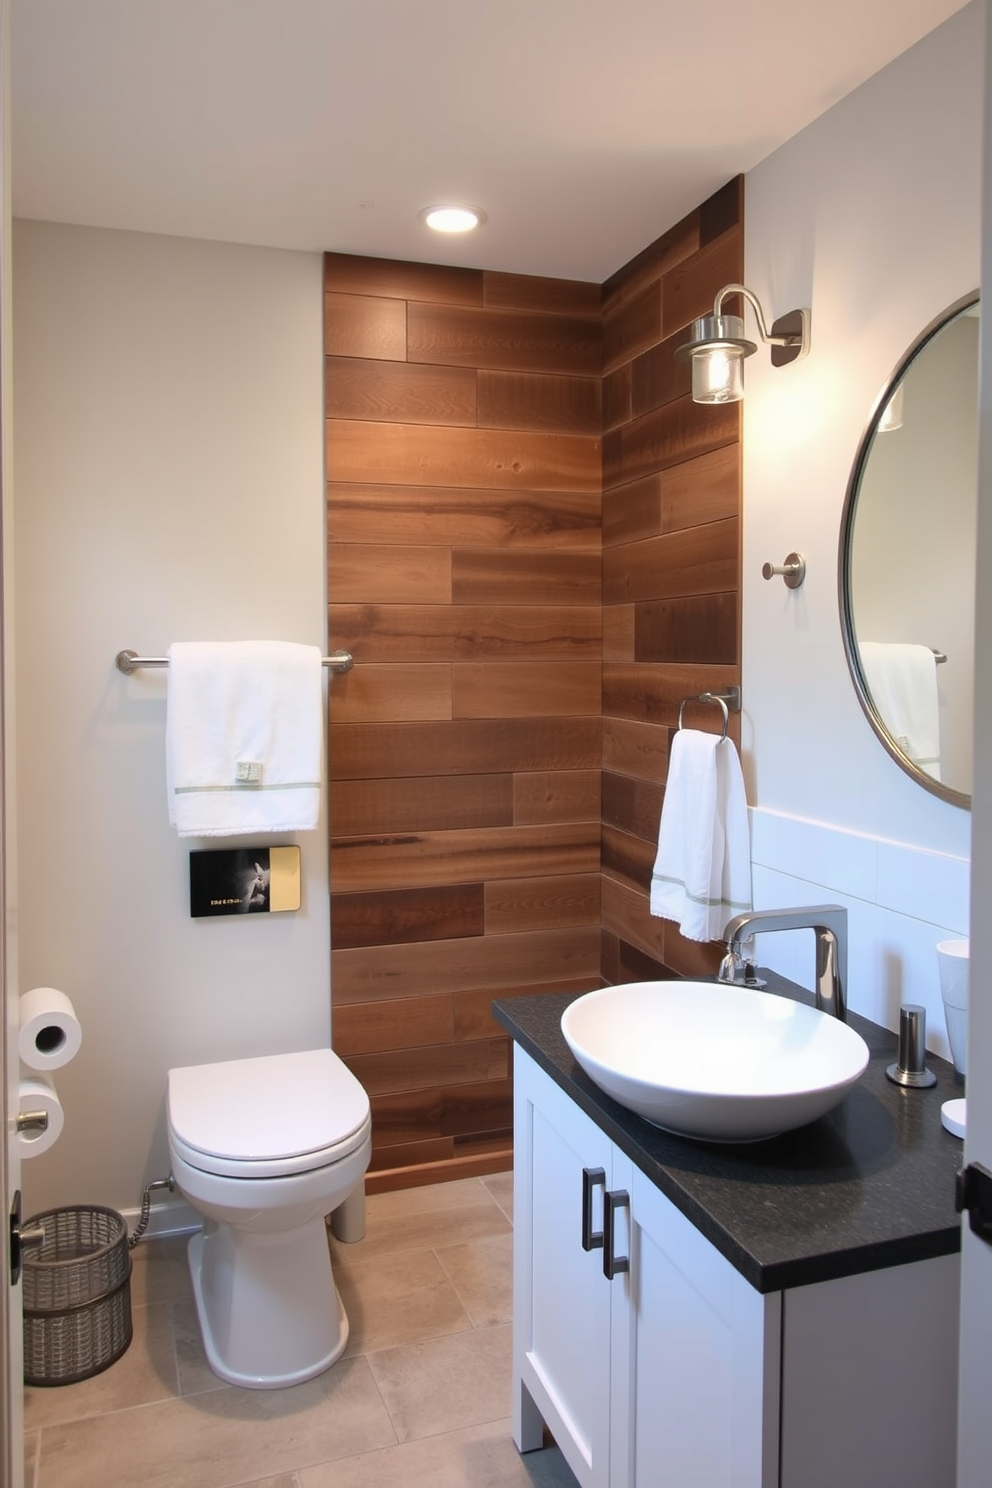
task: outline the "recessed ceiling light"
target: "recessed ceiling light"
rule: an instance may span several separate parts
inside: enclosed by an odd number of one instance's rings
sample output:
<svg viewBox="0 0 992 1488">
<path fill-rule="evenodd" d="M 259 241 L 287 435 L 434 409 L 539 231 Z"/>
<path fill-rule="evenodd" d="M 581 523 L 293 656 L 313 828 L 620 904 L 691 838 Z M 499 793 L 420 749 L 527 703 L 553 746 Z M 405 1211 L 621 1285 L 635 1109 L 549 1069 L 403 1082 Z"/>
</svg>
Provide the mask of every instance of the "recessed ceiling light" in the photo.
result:
<svg viewBox="0 0 992 1488">
<path fill-rule="evenodd" d="M 419 215 L 427 226 L 436 231 L 448 233 L 460 233 L 473 230 L 485 221 L 485 213 L 480 209 L 449 205 L 436 205 L 422 209 Z"/>
</svg>

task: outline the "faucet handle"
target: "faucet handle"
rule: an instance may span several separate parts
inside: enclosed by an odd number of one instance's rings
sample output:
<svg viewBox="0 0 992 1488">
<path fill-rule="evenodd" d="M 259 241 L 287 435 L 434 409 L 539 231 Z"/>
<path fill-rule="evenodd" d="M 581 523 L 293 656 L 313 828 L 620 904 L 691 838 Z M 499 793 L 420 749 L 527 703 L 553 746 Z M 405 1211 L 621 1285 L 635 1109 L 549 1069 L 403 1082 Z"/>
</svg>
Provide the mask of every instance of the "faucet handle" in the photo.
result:
<svg viewBox="0 0 992 1488">
<path fill-rule="evenodd" d="M 925 1033 L 926 1023 L 926 1009 L 920 1004 L 904 1004 L 900 1009 L 899 1045 L 898 1062 L 887 1067 L 886 1074 L 891 1081 L 905 1087 L 924 1088 L 933 1086 L 937 1079 L 936 1073 L 926 1067 Z"/>
</svg>

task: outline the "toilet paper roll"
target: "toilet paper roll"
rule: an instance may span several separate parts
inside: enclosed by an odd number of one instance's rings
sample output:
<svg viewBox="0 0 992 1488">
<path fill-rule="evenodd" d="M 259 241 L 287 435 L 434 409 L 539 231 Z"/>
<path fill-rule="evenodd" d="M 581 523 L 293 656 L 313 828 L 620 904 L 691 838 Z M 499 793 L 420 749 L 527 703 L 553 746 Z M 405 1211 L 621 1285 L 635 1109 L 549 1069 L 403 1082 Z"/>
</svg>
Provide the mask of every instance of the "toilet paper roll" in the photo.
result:
<svg viewBox="0 0 992 1488">
<path fill-rule="evenodd" d="M 47 1116 L 47 1127 L 43 1130 L 25 1130 L 18 1133 L 18 1141 L 22 1158 L 36 1157 L 49 1150 L 61 1135 L 64 1123 L 64 1113 L 52 1081 L 43 1074 L 22 1078 L 20 1083 L 18 1109 L 20 1114 L 43 1111 Z"/>
<path fill-rule="evenodd" d="M 38 987 L 22 995 L 20 1001 L 19 1055 L 22 1062 L 31 1070 L 50 1071 L 64 1067 L 78 1052 L 82 1039 L 82 1031 L 69 998 L 61 991 L 48 987 Z"/>
</svg>

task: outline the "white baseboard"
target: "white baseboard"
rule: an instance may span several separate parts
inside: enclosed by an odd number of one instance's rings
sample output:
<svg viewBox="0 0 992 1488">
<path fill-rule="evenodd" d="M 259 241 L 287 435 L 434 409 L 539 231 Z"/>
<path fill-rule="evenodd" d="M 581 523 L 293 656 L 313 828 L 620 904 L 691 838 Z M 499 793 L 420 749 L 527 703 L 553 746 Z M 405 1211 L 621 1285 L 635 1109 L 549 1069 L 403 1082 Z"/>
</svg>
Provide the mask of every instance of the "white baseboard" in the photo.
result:
<svg viewBox="0 0 992 1488">
<path fill-rule="evenodd" d="M 192 1233 L 202 1227 L 202 1217 L 182 1198 L 169 1198 L 151 1205 L 149 1221 L 141 1239 L 155 1239 Z M 127 1224 L 129 1232 L 133 1233 L 140 1219 L 140 1206 L 120 1211 Z"/>
</svg>

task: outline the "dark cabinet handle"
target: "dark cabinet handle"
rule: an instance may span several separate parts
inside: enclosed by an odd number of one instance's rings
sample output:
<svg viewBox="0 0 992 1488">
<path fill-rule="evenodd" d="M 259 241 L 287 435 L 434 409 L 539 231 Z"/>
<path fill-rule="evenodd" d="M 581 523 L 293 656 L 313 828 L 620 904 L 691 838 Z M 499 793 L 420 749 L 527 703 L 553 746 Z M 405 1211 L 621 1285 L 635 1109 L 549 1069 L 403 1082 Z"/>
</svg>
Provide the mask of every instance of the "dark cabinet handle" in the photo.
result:
<svg viewBox="0 0 992 1488">
<path fill-rule="evenodd" d="M 584 1168 L 582 1172 L 582 1232 L 581 1241 L 583 1249 L 587 1252 L 603 1246 L 604 1236 L 602 1231 L 594 1232 L 592 1213 L 592 1196 L 594 1187 L 601 1187 L 605 1190 L 605 1170 L 601 1168 Z"/>
<path fill-rule="evenodd" d="M 629 1209 L 630 1203 L 629 1194 L 624 1190 L 604 1191 L 604 1211 L 603 1270 L 607 1280 L 612 1280 L 618 1274 L 629 1271 L 629 1257 L 618 1257 L 615 1252 L 615 1214 L 618 1209 Z"/>
</svg>

